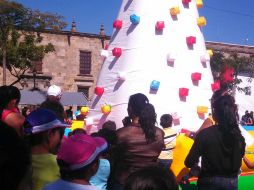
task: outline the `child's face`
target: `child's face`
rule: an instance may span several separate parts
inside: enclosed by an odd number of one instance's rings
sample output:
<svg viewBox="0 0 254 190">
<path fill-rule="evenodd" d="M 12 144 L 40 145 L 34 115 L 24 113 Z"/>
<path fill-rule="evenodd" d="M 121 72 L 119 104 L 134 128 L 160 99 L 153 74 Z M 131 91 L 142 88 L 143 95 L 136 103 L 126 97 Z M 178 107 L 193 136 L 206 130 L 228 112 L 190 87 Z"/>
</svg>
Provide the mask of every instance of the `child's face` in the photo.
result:
<svg viewBox="0 0 254 190">
<path fill-rule="evenodd" d="M 59 128 L 55 130 L 51 130 L 49 133 L 49 152 L 53 154 L 57 154 L 58 150 L 60 146 L 61 142 L 64 132 L 64 128 Z"/>
</svg>

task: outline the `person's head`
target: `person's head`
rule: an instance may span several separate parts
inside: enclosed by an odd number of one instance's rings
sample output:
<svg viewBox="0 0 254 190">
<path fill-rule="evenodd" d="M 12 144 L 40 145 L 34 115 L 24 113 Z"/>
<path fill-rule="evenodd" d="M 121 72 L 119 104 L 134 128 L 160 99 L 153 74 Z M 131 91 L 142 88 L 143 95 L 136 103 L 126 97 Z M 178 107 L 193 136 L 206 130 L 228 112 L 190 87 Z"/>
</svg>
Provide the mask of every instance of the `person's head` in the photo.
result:
<svg viewBox="0 0 254 190">
<path fill-rule="evenodd" d="M 92 133 L 91 136 L 97 137 L 101 137 L 105 139 L 107 142 L 109 146 L 116 145 L 117 141 L 116 131 L 108 129 L 109 128 L 103 128 L 101 129 L 97 132 L 96 133 Z"/>
<path fill-rule="evenodd" d="M 18 106 L 21 96 L 20 92 L 18 88 L 14 86 L 1 86 L 0 89 L 0 107 L 3 109 L 11 109 Z"/>
<path fill-rule="evenodd" d="M 31 153 L 29 147 L 23 139 L 19 137 L 14 129 L 8 126 L 4 123 L 0 121 L 0 178 L 0 189 L 17 190 L 31 190 Z"/>
<path fill-rule="evenodd" d="M 65 127 L 70 127 L 70 125 L 64 123 L 57 118 L 56 113 L 55 115 L 52 111 L 45 109 L 39 108 L 39 109 L 32 111 L 27 117 L 24 126 L 25 133 L 32 147 L 32 148 L 36 146 L 43 146 L 49 153 L 56 154 L 60 145 L 62 137 L 63 137 Z"/>
<path fill-rule="evenodd" d="M 47 93 L 47 99 L 55 101 L 60 101 L 62 95 L 62 91 L 60 87 L 56 85 L 52 85 L 48 88 Z"/>
<path fill-rule="evenodd" d="M 57 115 L 58 119 L 62 120 L 63 122 L 64 120 L 64 116 L 65 114 L 63 105 L 59 102 L 58 101 L 46 100 L 40 105 L 40 108 L 47 109 L 52 111 Z"/>
<path fill-rule="evenodd" d="M 215 92 L 212 98 L 212 111 L 213 117 L 216 123 L 218 123 L 218 124 L 222 130 L 224 132 L 228 134 L 240 135 L 240 131 L 238 125 L 238 109 L 236 103 L 235 105 L 235 100 L 233 96 L 230 95 L 226 92 L 220 93 L 222 92 L 217 92 L 216 94 Z"/>
<path fill-rule="evenodd" d="M 245 115 L 249 115 L 247 114 L 249 113 L 247 109 L 245 112 Z"/>
<path fill-rule="evenodd" d="M 126 182 L 124 186 L 124 190 L 177 190 L 178 186 L 175 177 L 171 171 L 165 169 L 161 166 L 150 166 L 145 168 L 144 168 L 137 171 L 129 175 Z"/>
<path fill-rule="evenodd" d="M 85 129 L 83 128 L 77 128 L 73 130 L 74 131 L 69 132 L 68 137 L 69 137 L 76 134 L 87 134 Z"/>
<path fill-rule="evenodd" d="M 155 112 L 154 106 L 152 104 L 148 103 L 147 103 L 142 110 L 139 117 L 139 121 L 140 125 L 143 130 L 147 141 L 150 142 L 154 141 L 155 140 L 156 126 L 156 120 L 157 116 Z"/>
<path fill-rule="evenodd" d="M 107 121 L 102 125 L 102 129 L 106 129 L 116 131 L 116 123 L 113 121 L 109 120 Z"/>
<path fill-rule="evenodd" d="M 136 117 L 140 117 L 141 113 L 141 112 L 146 104 L 150 102 L 149 101 L 147 97 L 144 94 L 140 93 L 136 93 L 138 94 L 134 94 L 129 97 L 128 108 L 127 107 L 128 114 L 132 119 Z"/>
<path fill-rule="evenodd" d="M 172 126 L 172 120 L 173 120 L 171 115 L 169 114 L 163 114 L 160 119 L 160 124 L 163 128 L 167 128 Z"/>
<path fill-rule="evenodd" d="M 76 179 L 88 181 L 97 172 L 98 166 L 98 158 L 101 153 L 107 149 L 107 145 L 106 141 L 102 138 L 98 137 L 92 137 L 88 135 L 84 134 L 74 134 L 67 139 L 62 143 L 57 156 L 57 162 L 59 166 L 60 170 L 61 178 L 64 180 L 71 181 Z"/>
<path fill-rule="evenodd" d="M 24 107 L 22 110 L 22 114 L 24 117 L 28 117 L 26 116 L 29 115 L 31 111 L 29 107 Z"/>
</svg>

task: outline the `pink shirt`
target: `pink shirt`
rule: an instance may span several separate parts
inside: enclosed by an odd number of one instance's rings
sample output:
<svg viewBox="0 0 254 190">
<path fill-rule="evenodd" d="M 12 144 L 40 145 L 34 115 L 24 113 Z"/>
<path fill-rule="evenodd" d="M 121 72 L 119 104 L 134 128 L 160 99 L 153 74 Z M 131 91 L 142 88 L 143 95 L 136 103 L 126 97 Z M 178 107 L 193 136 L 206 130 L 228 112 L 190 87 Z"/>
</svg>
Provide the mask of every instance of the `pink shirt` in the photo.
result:
<svg viewBox="0 0 254 190">
<path fill-rule="evenodd" d="M 5 109 L 3 110 L 1 120 L 4 121 L 5 121 L 6 117 L 11 113 L 19 113 L 19 110 L 16 108 L 12 108 L 14 109 Z"/>
</svg>

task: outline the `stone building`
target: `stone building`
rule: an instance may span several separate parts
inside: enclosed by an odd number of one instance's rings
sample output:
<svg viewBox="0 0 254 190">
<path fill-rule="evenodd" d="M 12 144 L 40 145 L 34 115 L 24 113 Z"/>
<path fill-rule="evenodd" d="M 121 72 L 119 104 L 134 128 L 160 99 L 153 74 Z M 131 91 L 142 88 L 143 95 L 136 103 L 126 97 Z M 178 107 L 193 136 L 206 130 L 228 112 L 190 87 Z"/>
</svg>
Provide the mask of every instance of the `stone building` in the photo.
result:
<svg viewBox="0 0 254 190">
<path fill-rule="evenodd" d="M 43 60 L 35 63 L 35 70 L 26 72 L 20 84 L 16 84 L 21 88 L 26 89 L 32 89 L 34 86 L 45 91 L 52 84 L 60 85 L 63 91 L 72 92 L 82 91 L 88 98 L 92 96 L 98 75 L 103 61 L 100 55 L 101 50 L 108 42 L 109 44 L 110 36 L 105 36 L 103 25 L 101 27 L 99 34 L 93 34 L 77 32 L 76 29 L 75 22 L 73 22 L 71 31 L 63 31 L 59 32 L 47 31 L 42 32 L 41 35 L 43 38 L 43 44 L 50 43 L 54 44 L 55 51 L 46 55 Z M 231 52 L 235 52 L 247 55 L 254 55 L 254 46 L 231 44 L 216 42 L 206 42 L 207 49 L 212 49 L 216 51 Z M 15 80 L 7 71 L 7 84 L 10 84 Z M 0 72 L 0 82 L 2 85 L 2 72 Z"/>
<path fill-rule="evenodd" d="M 45 31 L 40 34 L 43 38 L 42 44 L 52 43 L 56 51 L 46 54 L 42 61 L 33 62 L 34 68 L 24 74 L 20 83 L 16 85 L 23 89 L 31 89 L 35 87 L 45 92 L 51 84 L 59 85 L 64 91 L 71 92 L 75 92 L 79 91 L 84 93 L 87 97 L 91 96 L 95 85 L 97 77 L 103 61 L 100 55 L 100 51 L 109 40 L 110 37 L 105 35 L 103 25 L 101 27 L 100 34 L 92 34 L 76 32 L 75 23 L 73 23 L 71 31 L 63 31 L 59 32 L 49 31 Z M 7 70 L 7 78 L 6 85 L 11 84 L 15 80 Z M 2 85 L 2 72 L 0 72 L 0 82 Z"/>
</svg>

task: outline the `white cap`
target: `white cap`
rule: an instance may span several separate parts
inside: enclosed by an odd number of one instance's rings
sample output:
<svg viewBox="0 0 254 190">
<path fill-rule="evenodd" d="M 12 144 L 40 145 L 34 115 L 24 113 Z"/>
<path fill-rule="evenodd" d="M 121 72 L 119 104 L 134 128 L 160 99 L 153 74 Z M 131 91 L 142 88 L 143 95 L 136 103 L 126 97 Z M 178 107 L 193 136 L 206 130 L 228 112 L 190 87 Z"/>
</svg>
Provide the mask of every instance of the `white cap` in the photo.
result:
<svg viewBox="0 0 254 190">
<path fill-rule="evenodd" d="M 47 91 L 47 95 L 50 96 L 56 96 L 56 97 L 61 95 L 62 93 L 61 88 L 59 86 L 55 85 L 51 85 L 48 89 Z"/>
</svg>

